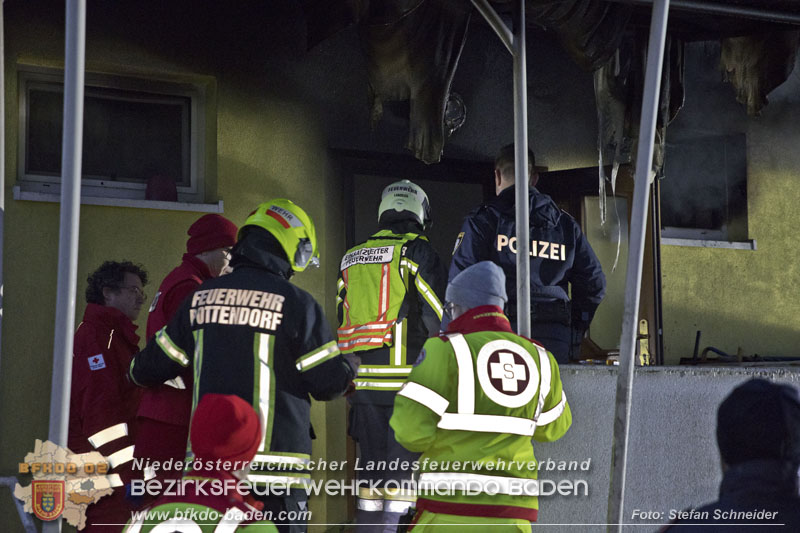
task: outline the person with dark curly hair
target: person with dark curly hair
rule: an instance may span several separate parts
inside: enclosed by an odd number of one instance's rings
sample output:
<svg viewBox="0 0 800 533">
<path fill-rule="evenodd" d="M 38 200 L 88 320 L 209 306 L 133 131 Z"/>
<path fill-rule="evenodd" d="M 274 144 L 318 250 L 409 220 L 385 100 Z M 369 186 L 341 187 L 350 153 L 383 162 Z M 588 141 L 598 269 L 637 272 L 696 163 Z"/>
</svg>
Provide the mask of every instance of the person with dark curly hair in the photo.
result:
<svg viewBox="0 0 800 533">
<path fill-rule="evenodd" d="M 134 322 L 138 317 L 146 298 L 143 288 L 148 282 L 147 273 L 141 266 L 128 261 L 106 261 L 88 277 L 86 293 L 87 308 L 74 337 L 69 434 L 68 446 L 75 454 L 97 450 L 109 461 L 108 478 L 114 488 L 114 493 L 89 506 L 86 516 L 88 533 L 118 532 L 130 517 L 130 509 L 125 500 L 124 484 L 130 479 L 135 435 L 134 423 L 141 390 L 129 381 L 126 376 L 132 357 L 138 350 L 139 337 Z M 118 526 L 92 524 L 119 524 Z"/>
</svg>

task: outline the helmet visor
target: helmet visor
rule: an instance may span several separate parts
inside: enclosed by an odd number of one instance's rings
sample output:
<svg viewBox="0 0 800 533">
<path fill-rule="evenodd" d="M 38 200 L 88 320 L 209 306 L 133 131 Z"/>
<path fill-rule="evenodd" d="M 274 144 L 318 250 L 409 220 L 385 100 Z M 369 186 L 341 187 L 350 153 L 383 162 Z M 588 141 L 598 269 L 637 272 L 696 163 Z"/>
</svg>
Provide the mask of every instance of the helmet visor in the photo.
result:
<svg viewBox="0 0 800 533">
<path fill-rule="evenodd" d="M 303 238 L 299 241 L 294 259 L 295 265 L 300 269 L 305 269 L 308 265 L 319 266 L 319 259 L 313 255 L 313 246 L 309 238 Z"/>
</svg>

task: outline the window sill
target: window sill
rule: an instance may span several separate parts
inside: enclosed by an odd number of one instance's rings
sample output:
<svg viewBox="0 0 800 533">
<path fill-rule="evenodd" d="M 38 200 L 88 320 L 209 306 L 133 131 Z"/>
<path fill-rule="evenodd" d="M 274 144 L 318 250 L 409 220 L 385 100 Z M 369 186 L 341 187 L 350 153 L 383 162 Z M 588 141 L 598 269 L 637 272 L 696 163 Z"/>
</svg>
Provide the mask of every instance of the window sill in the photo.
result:
<svg viewBox="0 0 800 533">
<path fill-rule="evenodd" d="M 727 249 L 756 250 L 756 240 L 738 241 L 731 241 L 709 240 L 697 239 L 675 238 L 661 237 L 661 244 L 664 245 L 696 247 Z"/>
<path fill-rule="evenodd" d="M 223 201 L 221 200 L 216 203 L 191 203 L 120 198 L 81 196 L 81 204 L 86 205 L 139 208 L 210 213 L 223 213 Z M 60 194 L 25 191 L 21 190 L 17 184 L 13 189 L 13 199 L 18 200 L 60 203 Z"/>
</svg>

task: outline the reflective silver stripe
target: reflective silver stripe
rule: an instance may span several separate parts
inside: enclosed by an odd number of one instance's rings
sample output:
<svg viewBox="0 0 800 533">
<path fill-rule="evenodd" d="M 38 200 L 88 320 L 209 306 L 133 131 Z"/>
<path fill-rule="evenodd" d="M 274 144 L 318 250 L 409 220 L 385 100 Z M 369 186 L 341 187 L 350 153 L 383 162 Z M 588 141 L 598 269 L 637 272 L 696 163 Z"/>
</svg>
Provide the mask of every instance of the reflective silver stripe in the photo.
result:
<svg viewBox="0 0 800 533">
<path fill-rule="evenodd" d="M 347 341 L 339 342 L 338 346 L 340 350 L 347 350 L 357 345 L 361 344 L 370 343 L 374 343 L 378 346 L 382 346 L 386 340 L 383 336 L 379 337 L 362 337 L 355 339 L 351 339 Z"/>
<path fill-rule="evenodd" d="M 395 388 L 400 389 L 406 381 L 388 381 L 374 382 L 355 380 L 354 383 L 356 387 L 365 387 L 388 388 Z"/>
<path fill-rule="evenodd" d="M 537 350 L 539 357 L 539 367 L 541 379 L 540 384 L 539 396 L 533 420 L 537 424 L 543 409 L 546 397 L 549 395 L 551 387 L 551 370 L 549 357 L 546 351 L 538 345 L 534 344 Z"/>
<path fill-rule="evenodd" d="M 143 515 L 133 516 L 134 520 L 130 523 L 124 531 L 127 533 L 140 533 L 143 525 L 144 518 L 145 514 L 141 514 Z"/>
<path fill-rule="evenodd" d="M 331 341 L 325 345 L 319 350 L 313 353 L 304 356 L 297 360 L 296 365 L 297 370 L 302 372 L 309 369 L 326 360 L 334 357 L 340 353 L 336 341 Z"/>
<path fill-rule="evenodd" d="M 458 368 L 458 408 L 457 410 L 459 414 L 473 414 L 475 405 L 474 388 L 475 381 L 472 357 L 470 349 L 462 334 L 455 334 L 448 337 L 453 346 L 456 357 Z"/>
<path fill-rule="evenodd" d="M 539 493 L 537 480 L 528 478 L 508 477 L 466 473 L 421 473 L 418 488 L 419 493 L 433 491 L 440 493 L 444 490 L 463 490 L 467 488 L 473 489 L 480 486 L 483 491 L 490 494 L 506 494 L 535 496 Z"/>
<path fill-rule="evenodd" d="M 549 410 L 545 412 L 541 413 L 537 421 L 537 425 L 541 426 L 546 425 L 558 419 L 563 412 L 565 408 L 566 402 L 566 397 L 564 391 L 562 390 L 561 400 L 556 406 Z"/>
<path fill-rule="evenodd" d="M 120 487 L 124 485 L 119 475 L 117 474 L 111 474 L 106 476 L 109 486 L 114 487 Z"/>
<path fill-rule="evenodd" d="M 383 510 L 384 512 L 395 513 L 403 513 L 407 512 L 409 508 L 413 507 L 413 502 L 408 501 L 386 500 L 384 501 Z"/>
<path fill-rule="evenodd" d="M 403 320 L 396 322 L 396 326 L 395 333 L 396 337 L 394 340 L 394 359 L 393 364 L 396 366 L 402 366 L 403 364 L 402 358 L 403 346 L 403 327 L 404 321 Z"/>
<path fill-rule="evenodd" d="M 238 528 L 238 526 L 245 517 L 245 513 L 235 507 L 228 508 L 223 515 L 223 519 L 217 525 L 213 533 L 235 533 Z M 232 512 L 235 508 L 238 512 Z"/>
<path fill-rule="evenodd" d="M 340 278 L 337 281 L 337 289 L 340 290 L 344 288 L 345 287 L 344 280 Z"/>
<path fill-rule="evenodd" d="M 413 262 L 406 258 L 402 258 L 404 259 L 401 259 L 401 266 L 403 266 L 409 270 L 412 274 L 416 274 L 419 268 L 419 265 Z"/>
<path fill-rule="evenodd" d="M 405 367 L 396 367 L 392 366 L 380 367 L 366 367 L 362 364 L 359 368 L 358 375 L 367 374 L 408 374 L 412 371 L 413 367 L 409 366 Z"/>
<path fill-rule="evenodd" d="M 164 385 L 177 389 L 181 390 L 185 390 L 186 386 L 184 382 L 181 377 L 182 376 L 177 376 L 176 378 L 165 381 Z"/>
<path fill-rule="evenodd" d="M 175 345 L 166 332 L 166 326 L 156 333 L 156 342 L 166 355 L 179 364 L 184 367 L 189 366 L 189 360 L 184 351 L 180 349 L 177 345 Z"/>
<path fill-rule="evenodd" d="M 380 330 L 385 330 L 389 329 L 393 325 L 392 321 L 386 321 L 384 322 L 373 322 L 350 328 L 346 329 L 339 328 L 337 333 L 341 336 L 347 336 L 352 334 L 357 331 Z"/>
<path fill-rule="evenodd" d="M 256 474 L 248 474 L 247 479 L 255 483 L 259 483 L 270 484 L 270 483 L 282 485 L 297 485 L 310 486 L 311 481 L 310 478 L 303 477 L 283 476 L 264 475 Z"/>
<path fill-rule="evenodd" d="M 421 277 L 417 276 L 416 279 L 415 284 L 420 292 L 428 303 L 434 310 L 440 320 L 441 320 L 443 311 L 441 303 L 436 295 L 430 287 Z"/>
<path fill-rule="evenodd" d="M 252 462 L 264 462 L 284 464 L 289 464 L 306 466 L 311 462 L 310 458 L 305 458 L 289 456 L 275 455 L 268 455 L 256 454 Z"/>
<path fill-rule="evenodd" d="M 270 334 L 259 333 L 259 344 L 258 348 L 259 366 L 259 415 L 261 422 L 261 441 L 257 450 L 265 450 L 268 443 L 266 443 L 267 429 L 267 421 L 269 420 L 270 398 L 271 394 L 270 387 L 270 374 L 271 370 L 269 366 L 270 356 Z"/>
<path fill-rule="evenodd" d="M 536 425 L 534 421 L 530 419 L 507 416 L 472 414 L 462 414 L 446 413 L 441 415 L 441 419 L 436 426 L 442 429 L 494 433 L 504 433 L 528 436 L 533 436 Z"/>
<path fill-rule="evenodd" d="M 114 468 L 119 465 L 127 462 L 132 460 L 134 455 L 134 447 L 135 446 L 131 445 L 108 456 L 108 460 L 111 468 Z"/>
<path fill-rule="evenodd" d="M 407 382 L 398 393 L 398 395 L 411 399 L 421 404 L 440 416 L 444 414 L 449 405 L 449 401 L 434 391 L 415 382 Z"/>
<path fill-rule="evenodd" d="M 109 442 L 128 435 L 127 423 L 120 423 L 106 428 L 88 437 L 88 440 L 94 448 L 98 448 Z"/>
<path fill-rule="evenodd" d="M 384 507 L 384 500 L 374 500 L 361 498 L 357 498 L 357 508 L 360 510 L 370 512 L 378 512 L 383 511 Z"/>
<path fill-rule="evenodd" d="M 151 466 L 147 466 L 144 470 L 144 481 L 148 481 L 155 478 L 156 476 L 156 472 L 155 468 Z"/>
</svg>

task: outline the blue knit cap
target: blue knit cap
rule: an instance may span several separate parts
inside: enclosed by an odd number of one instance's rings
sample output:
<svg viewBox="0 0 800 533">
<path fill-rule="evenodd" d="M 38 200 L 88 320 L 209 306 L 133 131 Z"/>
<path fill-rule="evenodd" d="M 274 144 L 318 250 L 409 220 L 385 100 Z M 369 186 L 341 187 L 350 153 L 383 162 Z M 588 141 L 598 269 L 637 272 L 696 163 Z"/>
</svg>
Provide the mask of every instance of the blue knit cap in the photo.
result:
<svg viewBox="0 0 800 533">
<path fill-rule="evenodd" d="M 490 261 L 482 261 L 466 268 L 453 278 L 449 283 L 446 290 L 446 301 L 454 303 L 466 309 L 487 305 L 491 305 L 503 308 L 507 300 L 505 284 L 506 279 L 503 270 L 497 265 Z"/>
</svg>

